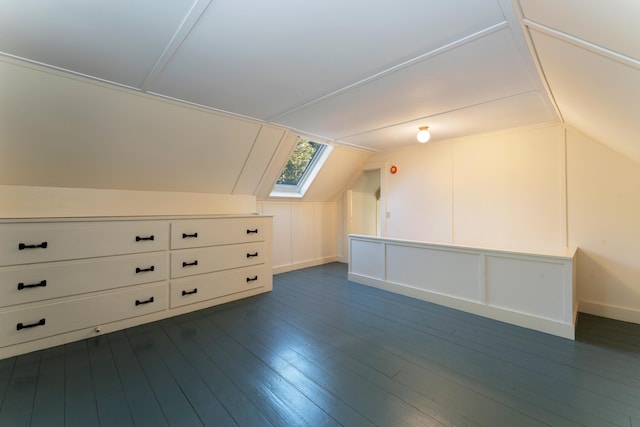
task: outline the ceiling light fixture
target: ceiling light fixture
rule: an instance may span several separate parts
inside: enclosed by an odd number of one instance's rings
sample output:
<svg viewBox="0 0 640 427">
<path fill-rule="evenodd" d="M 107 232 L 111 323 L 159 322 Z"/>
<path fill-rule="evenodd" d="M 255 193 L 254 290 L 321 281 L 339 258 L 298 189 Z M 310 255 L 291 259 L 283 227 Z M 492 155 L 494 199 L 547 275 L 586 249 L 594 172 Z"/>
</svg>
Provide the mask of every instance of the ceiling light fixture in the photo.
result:
<svg viewBox="0 0 640 427">
<path fill-rule="evenodd" d="M 430 133 L 428 130 L 428 126 L 421 126 L 423 127 L 419 127 L 419 131 L 417 134 L 417 138 L 418 142 L 422 143 L 426 143 L 430 138 Z"/>
</svg>

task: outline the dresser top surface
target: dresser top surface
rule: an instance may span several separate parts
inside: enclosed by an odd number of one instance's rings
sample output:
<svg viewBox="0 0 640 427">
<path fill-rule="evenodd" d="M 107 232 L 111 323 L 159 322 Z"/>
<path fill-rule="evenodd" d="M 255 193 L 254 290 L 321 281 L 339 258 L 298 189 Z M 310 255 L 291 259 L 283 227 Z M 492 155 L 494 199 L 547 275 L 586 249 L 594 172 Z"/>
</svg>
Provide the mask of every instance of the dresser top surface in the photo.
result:
<svg viewBox="0 0 640 427">
<path fill-rule="evenodd" d="M 71 222 L 92 222 L 115 221 L 155 221 L 186 220 L 209 219 L 240 218 L 272 218 L 272 215 L 266 215 L 251 213 L 246 214 L 230 214 L 208 215 L 169 215 L 147 216 L 103 216 L 81 217 L 49 217 L 27 218 L 0 218 L 0 224 L 33 223 L 47 223 L 54 222 L 58 223 Z"/>
</svg>

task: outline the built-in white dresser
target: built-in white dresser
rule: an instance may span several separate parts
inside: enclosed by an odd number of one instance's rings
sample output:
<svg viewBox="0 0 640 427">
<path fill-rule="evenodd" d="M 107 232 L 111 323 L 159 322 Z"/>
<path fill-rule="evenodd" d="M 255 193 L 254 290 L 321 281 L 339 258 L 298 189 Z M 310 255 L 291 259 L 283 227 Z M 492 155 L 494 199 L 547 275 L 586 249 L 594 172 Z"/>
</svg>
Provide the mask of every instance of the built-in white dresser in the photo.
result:
<svg viewBox="0 0 640 427">
<path fill-rule="evenodd" d="M 359 235 L 349 235 L 349 280 L 509 323 L 571 339 L 575 339 L 575 328 L 578 310 L 576 294 L 575 259 L 577 248 L 568 247 L 539 253 L 473 247 Z"/>
<path fill-rule="evenodd" d="M 253 215 L 207 217 L 153 217 L 49 219 L 0 221 L 0 358 L 6 357 L 89 337 L 180 314 L 272 290 L 272 217 Z"/>
</svg>

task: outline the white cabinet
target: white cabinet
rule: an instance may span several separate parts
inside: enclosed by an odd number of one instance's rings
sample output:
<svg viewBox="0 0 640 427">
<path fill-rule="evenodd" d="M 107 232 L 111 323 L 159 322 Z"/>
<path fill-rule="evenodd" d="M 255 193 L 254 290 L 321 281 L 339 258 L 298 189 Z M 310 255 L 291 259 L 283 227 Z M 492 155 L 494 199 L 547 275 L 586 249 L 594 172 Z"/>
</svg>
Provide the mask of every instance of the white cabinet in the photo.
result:
<svg viewBox="0 0 640 427">
<path fill-rule="evenodd" d="M 271 235 L 272 231 L 272 217 L 253 217 L 247 218 L 235 218 L 188 220 L 173 222 L 171 226 L 171 276 L 170 303 L 172 308 L 247 293 L 254 294 L 272 289 Z"/>
<path fill-rule="evenodd" d="M 575 287 L 575 248 L 561 248 L 554 253 L 530 253 L 478 248 L 357 235 L 349 235 L 349 280 L 517 325 L 568 338 L 574 339 L 577 310 Z"/>
<path fill-rule="evenodd" d="M 272 275 L 270 267 L 263 264 L 246 268 L 215 272 L 211 274 L 192 276 L 174 280 L 171 281 L 170 296 L 170 304 L 172 308 L 186 305 L 208 300 L 260 289 L 271 286 Z"/>
<path fill-rule="evenodd" d="M 265 263 L 265 246 L 264 242 L 258 242 L 246 244 L 215 246 L 211 247 L 176 251 L 172 251 L 171 258 L 171 274 L 172 278 L 176 278 L 198 274 L 208 273 L 228 269 L 260 264 Z"/>
<path fill-rule="evenodd" d="M 171 224 L 171 249 L 179 249 L 212 246 L 263 241 L 269 234 L 269 221 L 265 222 L 265 217 L 251 217 L 242 219 L 234 218 L 224 218 L 213 220 L 202 219 L 196 220 L 188 220 L 176 221 Z"/>
<path fill-rule="evenodd" d="M 98 295 L 91 295 L 80 298 L 68 299 L 0 313 L 0 342 L 5 346 L 64 333 L 123 319 L 135 317 L 168 309 L 167 287 L 165 282 Z"/>
<path fill-rule="evenodd" d="M 164 251 L 141 254 L 94 258 L 90 259 L 25 265 L 5 267 L 0 267 L 0 307 L 8 306 L 110 289 L 139 284 L 166 280 L 168 276 L 168 253 Z"/>
<path fill-rule="evenodd" d="M 45 220 L 0 220 L 0 358 L 64 343 L 179 314 L 272 290 L 271 242 L 272 218 L 252 215 L 207 217 L 100 218 Z"/>
<path fill-rule="evenodd" d="M 169 222 L 165 221 L 106 221 L 100 222 L 40 223 L 0 224 L 0 265 L 10 265 L 76 259 L 122 254 L 129 254 L 163 250 L 168 249 L 168 240 Z"/>
</svg>

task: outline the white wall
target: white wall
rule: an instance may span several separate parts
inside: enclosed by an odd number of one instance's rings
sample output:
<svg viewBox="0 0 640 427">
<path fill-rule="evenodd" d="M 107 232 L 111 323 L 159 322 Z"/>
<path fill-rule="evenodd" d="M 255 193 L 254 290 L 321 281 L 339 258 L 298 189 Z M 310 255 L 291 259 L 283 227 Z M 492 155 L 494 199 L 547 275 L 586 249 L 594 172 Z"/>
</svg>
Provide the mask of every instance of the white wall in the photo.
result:
<svg viewBox="0 0 640 427">
<path fill-rule="evenodd" d="M 472 137 L 433 144 L 419 145 L 415 148 L 372 156 L 365 165 L 384 163 L 397 166 L 398 172 L 393 175 L 386 171 L 387 237 L 432 242 L 529 251 L 551 250 L 566 246 L 565 230 L 564 140 L 562 127 L 552 126 L 527 130 Z"/>
<path fill-rule="evenodd" d="M 405 150 L 373 155 L 365 165 L 396 164 L 399 172 L 393 176 L 385 170 L 387 211 L 391 215 L 386 224 L 386 237 L 502 249 L 539 252 L 551 251 L 568 245 L 579 247 L 577 266 L 577 288 L 580 311 L 640 323 L 640 184 L 640 165 L 570 128 L 554 125 L 428 144 Z"/>
<path fill-rule="evenodd" d="M 0 218 L 84 217 L 117 216 L 187 215 L 246 214 L 255 212 L 255 196 L 247 195 L 146 191 L 95 189 L 0 185 Z"/>
<path fill-rule="evenodd" d="M 378 203 L 374 193 L 362 192 L 353 190 L 351 193 L 351 214 L 349 219 L 350 233 L 355 234 L 376 236 L 379 230 L 378 223 Z"/>
<path fill-rule="evenodd" d="M 259 213 L 274 216 L 274 238 L 273 257 L 274 273 L 279 273 L 335 261 L 338 259 L 338 221 L 337 217 L 338 209 L 336 202 L 271 202 L 265 201 L 257 204 Z"/>
<path fill-rule="evenodd" d="M 580 311 L 616 319 L 640 323 L 640 165 L 572 129 L 567 129 L 568 213 L 569 244 L 579 247 L 578 256 L 578 292 Z"/>
<path fill-rule="evenodd" d="M 472 246 L 491 247 L 529 251 L 551 251 L 566 246 L 566 205 L 564 145 L 564 134 L 560 125 L 523 131 L 481 136 L 457 141 L 451 145 L 453 152 L 453 243 Z"/>
</svg>

